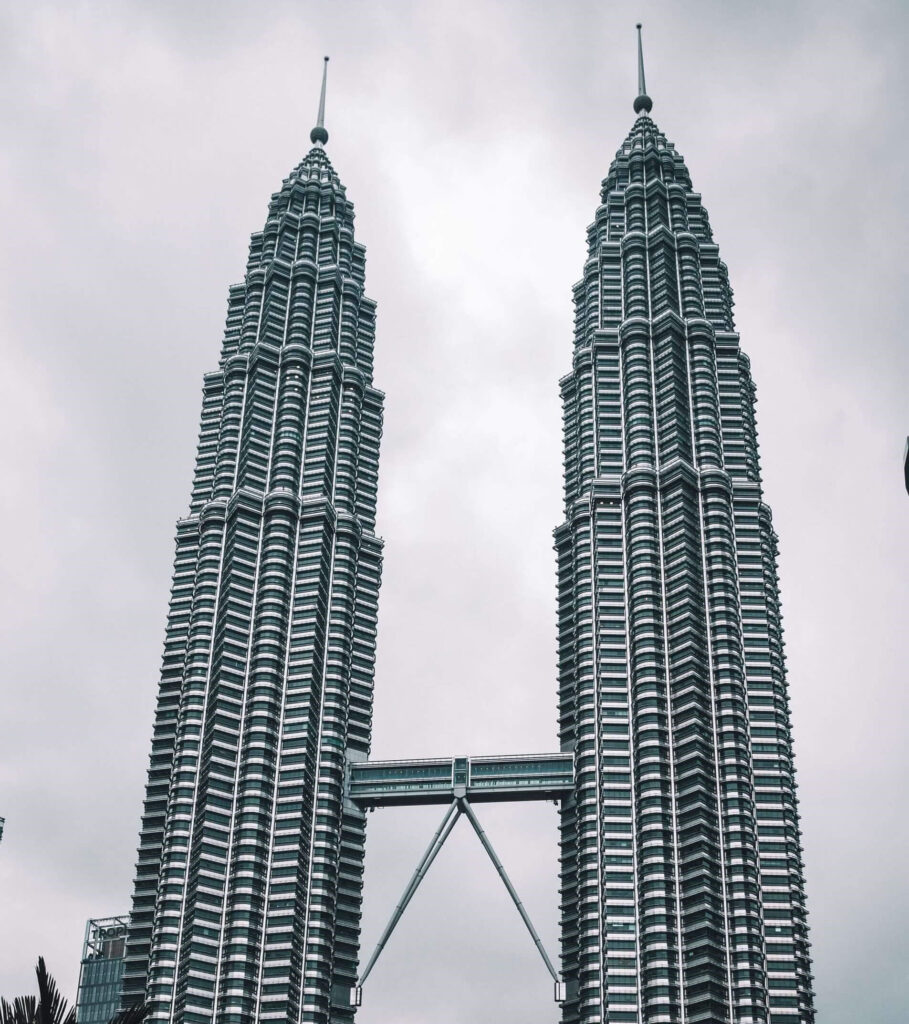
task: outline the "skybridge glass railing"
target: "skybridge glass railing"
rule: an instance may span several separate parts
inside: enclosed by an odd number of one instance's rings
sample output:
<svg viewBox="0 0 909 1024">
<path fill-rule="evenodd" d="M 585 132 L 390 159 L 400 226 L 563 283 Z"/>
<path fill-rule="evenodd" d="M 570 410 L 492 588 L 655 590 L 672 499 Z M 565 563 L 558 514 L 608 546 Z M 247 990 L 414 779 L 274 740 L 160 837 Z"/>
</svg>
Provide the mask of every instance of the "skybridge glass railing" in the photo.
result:
<svg viewBox="0 0 909 1024">
<path fill-rule="evenodd" d="M 574 780 L 574 761 L 570 754 L 530 755 L 352 763 L 349 768 L 347 784 L 349 798 L 366 807 L 412 804 L 445 804 L 462 795 L 475 802 L 519 800 L 558 800 L 571 790 Z"/>
</svg>

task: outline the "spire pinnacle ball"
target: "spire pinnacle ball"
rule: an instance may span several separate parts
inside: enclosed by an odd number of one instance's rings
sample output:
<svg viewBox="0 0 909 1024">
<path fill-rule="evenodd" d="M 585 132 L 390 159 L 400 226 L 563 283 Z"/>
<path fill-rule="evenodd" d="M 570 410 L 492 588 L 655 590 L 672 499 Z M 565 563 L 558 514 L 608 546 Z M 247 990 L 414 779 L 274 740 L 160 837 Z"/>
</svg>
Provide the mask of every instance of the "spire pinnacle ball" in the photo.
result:
<svg viewBox="0 0 909 1024">
<path fill-rule="evenodd" d="M 634 111 L 637 115 L 642 112 L 649 113 L 652 109 L 653 103 L 651 98 L 645 94 L 640 94 L 635 100 L 633 106 Z"/>
</svg>

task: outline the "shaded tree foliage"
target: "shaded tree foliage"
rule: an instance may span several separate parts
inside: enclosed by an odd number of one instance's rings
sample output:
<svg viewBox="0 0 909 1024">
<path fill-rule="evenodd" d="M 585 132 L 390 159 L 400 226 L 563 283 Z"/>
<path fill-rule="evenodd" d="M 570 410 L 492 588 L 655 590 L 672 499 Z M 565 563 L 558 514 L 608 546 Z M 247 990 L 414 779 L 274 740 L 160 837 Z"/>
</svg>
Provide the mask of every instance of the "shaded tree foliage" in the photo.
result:
<svg viewBox="0 0 909 1024">
<path fill-rule="evenodd" d="M 30 995 L 17 997 L 10 1001 L 0 997 L 0 1024 L 76 1024 L 76 1007 L 70 1007 L 60 992 L 53 977 L 47 972 L 43 957 L 39 957 L 36 972 L 38 983 L 38 996 Z M 142 1024 L 147 1014 L 147 1008 L 143 1003 L 129 1008 L 114 1015 L 108 1024 Z"/>
</svg>

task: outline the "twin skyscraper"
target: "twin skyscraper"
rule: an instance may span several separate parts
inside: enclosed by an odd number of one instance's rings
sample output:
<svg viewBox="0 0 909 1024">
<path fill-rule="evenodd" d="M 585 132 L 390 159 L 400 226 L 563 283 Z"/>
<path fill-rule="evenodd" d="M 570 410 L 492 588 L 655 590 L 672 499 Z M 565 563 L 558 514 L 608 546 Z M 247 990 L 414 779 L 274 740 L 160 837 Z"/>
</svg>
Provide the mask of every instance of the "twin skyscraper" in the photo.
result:
<svg viewBox="0 0 909 1024">
<path fill-rule="evenodd" d="M 365 293 L 365 248 L 354 238 L 353 207 L 325 151 L 324 92 L 310 150 L 272 197 L 264 229 L 252 235 L 244 283 L 231 287 L 220 363 L 204 380 L 201 424 L 189 515 L 178 522 L 174 573 L 126 953 L 122 1000 L 149 1002 L 151 1021 L 187 1024 L 352 1022 L 364 979 L 359 941 L 367 808 L 394 803 L 439 803 L 446 813 L 401 902 L 405 906 L 457 819 L 468 818 L 520 906 L 476 813 L 476 805 L 499 799 L 557 799 L 560 805 L 561 965 L 555 969 L 524 914 L 553 978 L 560 1007 L 542 1006 L 539 1017 L 574 1024 L 811 1024 L 814 1016 L 776 563 L 776 538 L 761 488 L 751 372 L 733 323 L 731 289 L 703 206 L 682 159 L 651 118 L 641 67 L 635 119 L 603 183 L 576 300 L 572 370 L 561 382 L 564 413 L 564 521 L 557 530 L 559 750 L 547 755 L 369 762 L 382 545 L 375 524 L 383 397 L 373 383 L 375 305 Z"/>
</svg>

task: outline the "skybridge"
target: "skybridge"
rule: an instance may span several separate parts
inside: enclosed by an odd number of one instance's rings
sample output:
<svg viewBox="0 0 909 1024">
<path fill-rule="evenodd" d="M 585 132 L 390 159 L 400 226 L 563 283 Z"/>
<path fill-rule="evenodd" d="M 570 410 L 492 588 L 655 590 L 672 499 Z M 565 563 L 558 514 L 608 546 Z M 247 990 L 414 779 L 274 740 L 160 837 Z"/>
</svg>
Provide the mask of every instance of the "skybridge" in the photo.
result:
<svg viewBox="0 0 909 1024">
<path fill-rule="evenodd" d="M 538 800 L 557 801 L 572 794 L 574 786 L 574 759 L 570 753 L 485 757 L 462 757 L 349 763 L 346 780 L 346 798 L 364 810 L 393 806 L 434 804 L 447 806 L 444 817 L 406 887 L 354 988 L 340 994 L 340 1005 L 360 1006 L 362 988 L 392 933 L 432 863 L 460 818 L 466 818 L 503 882 L 553 981 L 555 1001 L 562 1002 L 566 997 L 566 986 L 553 965 L 495 849 L 473 811 L 472 803 Z"/>
<path fill-rule="evenodd" d="M 363 808 L 409 805 L 448 805 L 460 797 L 466 797 L 471 803 L 536 800 L 559 800 L 572 790 L 574 782 L 574 765 L 572 754 L 540 754 L 490 757 L 461 757 L 352 763 L 349 767 L 347 796 Z"/>
</svg>

